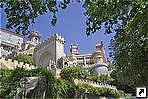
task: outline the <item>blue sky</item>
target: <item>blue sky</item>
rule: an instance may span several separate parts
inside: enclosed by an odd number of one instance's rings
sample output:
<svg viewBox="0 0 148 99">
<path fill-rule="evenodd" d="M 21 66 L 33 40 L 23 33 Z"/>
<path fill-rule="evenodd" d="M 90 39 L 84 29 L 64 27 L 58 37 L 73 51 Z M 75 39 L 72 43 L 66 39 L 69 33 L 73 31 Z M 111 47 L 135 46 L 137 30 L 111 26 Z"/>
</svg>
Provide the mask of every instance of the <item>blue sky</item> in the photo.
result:
<svg viewBox="0 0 148 99">
<path fill-rule="evenodd" d="M 87 37 L 87 36 L 85 33 L 86 26 L 85 22 L 86 18 L 83 14 L 84 13 L 84 9 L 82 8 L 81 4 L 74 2 L 68 6 L 65 10 L 60 10 L 57 15 L 58 19 L 56 26 L 51 26 L 50 21 L 50 13 L 45 14 L 47 15 L 39 16 L 35 21 L 35 23 L 32 29 L 32 26 L 30 26 L 30 30 L 34 29 L 35 30 L 41 33 L 41 40 L 45 40 L 46 39 L 50 36 L 55 33 L 57 33 L 61 35 L 65 38 L 66 41 L 65 46 L 65 52 L 66 54 L 70 54 L 69 48 L 70 46 L 70 44 L 79 44 L 79 52 L 82 53 L 90 53 L 95 51 L 95 48 L 96 44 L 100 43 L 101 40 L 103 40 L 105 47 L 105 53 L 107 54 L 107 58 L 109 54 L 108 45 L 109 47 L 109 42 L 113 34 L 106 35 L 104 34 L 104 30 L 102 29 L 97 32 L 96 33 L 91 35 Z M 1 16 L 0 21 L 1 22 L 0 26 L 1 28 L 5 28 L 6 21 L 6 17 L 2 9 L 0 11 L 1 11 L 0 16 Z"/>
</svg>

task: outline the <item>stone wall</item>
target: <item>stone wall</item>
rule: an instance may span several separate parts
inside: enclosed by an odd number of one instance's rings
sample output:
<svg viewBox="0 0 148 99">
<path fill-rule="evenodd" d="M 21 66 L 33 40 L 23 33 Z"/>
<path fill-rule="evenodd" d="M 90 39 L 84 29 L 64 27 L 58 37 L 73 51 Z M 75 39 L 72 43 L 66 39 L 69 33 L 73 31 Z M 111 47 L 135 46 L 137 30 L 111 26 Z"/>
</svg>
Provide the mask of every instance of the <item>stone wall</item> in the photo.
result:
<svg viewBox="0 0 148 99">
<path fill-rule="evenodd" d="M 90 85 L 94 87 L 102 87 L 111 89 L 115 89 L 116 91 L 116 87 L 108 84 L 95 82 L 81 79 L 75 79 L 74 81 L 76 85 L 81 84 L 86 84 Z"/>
<path fill-rule="evenodd" d="M 2 57 L 1 59 L 0 57 L 0 69 L 6 68 L 4 69 L 15 69 L 17 67 L 21 67 L 22 69 L 22 67 L 29 70 L 31 69 L 35 69 L 35 66 L 25 63 L 21 62 L 19 62 L 16 60 L 13 61 L 12 59 L 7 59 L 6 61 L 6 59 Z"/>
</svg>

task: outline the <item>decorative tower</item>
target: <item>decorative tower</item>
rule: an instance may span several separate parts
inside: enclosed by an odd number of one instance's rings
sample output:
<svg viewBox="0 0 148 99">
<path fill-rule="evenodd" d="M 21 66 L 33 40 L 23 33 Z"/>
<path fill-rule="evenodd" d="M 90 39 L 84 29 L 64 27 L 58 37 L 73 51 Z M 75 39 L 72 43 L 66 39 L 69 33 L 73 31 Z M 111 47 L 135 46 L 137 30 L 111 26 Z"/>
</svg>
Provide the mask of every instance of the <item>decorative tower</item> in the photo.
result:
<svg viewBox="0 0 148 99">
<path fill-rule="evenodd" d="M 72 56 L 77 55 L 79 54 L 78 49 L 78 44 L 71 44 L 70 49 L 71 54 Z"/>
<path fill-rule="evenodd" d="M 59 34 L 55 33 L 52 37 L 54 42 L 55 43 L 53 43 L 55 48 L 53 50 L 55 53 L 54 59 L 57 64 L 58 59 L 62 57 L 65 57 L 66 56 L 64 52 L 64 47 L 65 41 L 64 37 L 60 36 Z"/>
<path fill-rule="evenodd" d="M 100 52 L 100 54 L 102 57 L 103 62 L 106 63 L 107 63 L 107 60 L 105 54 L 103 41 L 101 41 L 101 43 L 97 45 L 96 46 L 96 52 Z"/>
<path fill-rule="evenodd" d="M 33 45 L 37 45 L 38 44 L 40 40 L 40 36 L 39 32 L 33 31 L 31 32 L 30 32 L 28 37 L 31 42 Z"/>
<path fill-rule="evenodd" d="M 55 34 L 53 35 L 46 40 L 38 44 L 35 49 L 33 57 L 34 57 L 35 62 L 37 66 L 45 66 L 43 67 L 49 66 L 49 65 L 54 63 L 56 65 L 58 61 L 61 57 L 65 57 L 66 56 L 64 52 L 64 45 L 65 41 L 63 37 L 57 34 Z M 52 61 L 52 63 L 49 62 Z"/>
</svg>

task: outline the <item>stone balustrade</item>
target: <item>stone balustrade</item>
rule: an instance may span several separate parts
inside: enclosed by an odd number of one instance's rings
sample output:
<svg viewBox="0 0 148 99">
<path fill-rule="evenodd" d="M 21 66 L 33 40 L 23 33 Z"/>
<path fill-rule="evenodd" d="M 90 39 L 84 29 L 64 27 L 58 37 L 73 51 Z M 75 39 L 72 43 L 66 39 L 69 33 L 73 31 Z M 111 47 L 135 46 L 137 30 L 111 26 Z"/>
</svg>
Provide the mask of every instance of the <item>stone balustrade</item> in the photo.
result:
<svg viewBox="0 0 148 99">
<path fill-rule="evenodd" d="M 115 89 L 116 91 L 116 87 L 108 84 L 96 82 L 86 80 L 80 79 L 75 79 L 74 82 L 76 85 L 80 83 L 81 84 L 86 84 L 96 87 L 102 87 L 111 89 Z"/>
<path fill-rule="evenodd" d="M 12 59 L 6 59 L 2 57 L 1 59 L 0 57 L 0 69 L 4 68 L 11 69 L 15 69 L 17 67 L 24 68 L 28 70 L 33 69 L 35 69 L 35 66 L 25 63 L 21 62 L 19 62 L 16 60 L 13 61 Z"/>
</svg>

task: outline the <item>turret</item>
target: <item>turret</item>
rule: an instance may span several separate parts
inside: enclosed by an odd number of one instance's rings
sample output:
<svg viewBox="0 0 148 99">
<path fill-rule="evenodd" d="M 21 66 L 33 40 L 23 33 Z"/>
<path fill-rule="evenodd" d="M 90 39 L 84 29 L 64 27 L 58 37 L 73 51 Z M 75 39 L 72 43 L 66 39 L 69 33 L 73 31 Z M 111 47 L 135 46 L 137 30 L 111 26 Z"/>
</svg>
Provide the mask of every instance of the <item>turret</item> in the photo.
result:
<svg viewBox="0 0 148 99">
<path fill-rule="evenodd" d="M 71 55 L 73 56 L 74 55 L 78 55 L 79 54 L 78 49 L 78 44 L 71 44 L 70 49 Z"/>
<path fill-rule="evenodd" d="M 30 32 L 28 37 L 31 42 L 35 44 L 35 45 L 39 43 L 40 39 L 40 35 L 39 32 L 35 31 L 31 31 L 33 32 Z"/>
<path fill-rule="evenodd" d="M 101 55 L 103 59 L 103 62 L 106 63 L 107 61 L 105 54 L 103 41 L 101 41 L 100 44 L 96 45 L 96 52 L 100 52 Z"/>
</svg>

